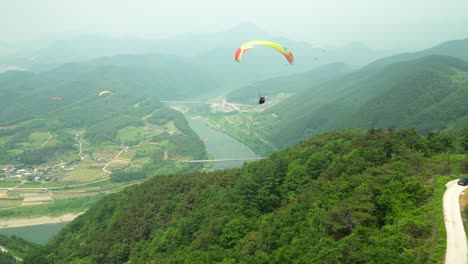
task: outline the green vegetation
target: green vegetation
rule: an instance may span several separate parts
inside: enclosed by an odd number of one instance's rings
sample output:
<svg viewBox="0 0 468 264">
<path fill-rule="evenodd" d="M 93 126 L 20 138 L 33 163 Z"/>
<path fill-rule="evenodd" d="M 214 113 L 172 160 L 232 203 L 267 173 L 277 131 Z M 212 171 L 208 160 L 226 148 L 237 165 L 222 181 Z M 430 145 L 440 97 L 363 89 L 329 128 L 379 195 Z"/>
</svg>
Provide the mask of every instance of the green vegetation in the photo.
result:
<svg viewBox="0 0 468 264">
<path fill-rule="evenodd" d="M 13 187 L 19 184 L 21 182 L 19 181 L 0 181 L 0 187 L 2 188 L 6 188 Z"/>
<path fill-rule="evenodd" d="M 9 98 L 2 101 L 2 111 L 0 115 L 0 124 L 7 123 L 16 123 L 22 120 L 27 120 L 39 115 L 53 115 L 59 118 L 62 122 L 66 122 L 74 127 L 84 126 L 94 123 L 93 119 L 109 115 L 117 111 L 122 102 L 127 102 L 137 111 L 145 105 L 134 106 L 143 98 L 147 98 L 153 101 L 158 101 L 162 98 L 185 98 L 196 95 L 217 84 L 209 75 L 183 59 L 175 57 L 144 54 L 146 55 L 122 55 L 98 59 L 87 62 L 66 64 L 46 73 L 36 74 L 28 72 L 11 71 L 0 75 L 0 90 L 3 98 Z M 114 93 L 107 103 L 96 96 L 105 88 Z M 55 96 L 59 96 L 64 99 L 60 101 L 50 100 Z M 179 77 L 183 71 L 184 78 Z M 134 98 L 138 98 L 135 102 Z"/>
<path fill-rule="evenodd" d="M 123 142 L 127 145 L 135 145 L 138 143 L 148 141 L 153 137 L 159 134 L 160 134 L 160 132 L 152 130 L 145 130 L 144 128 L 140 127 L 131 126 L 127 126 L 127 127 L 121 129 L 117 132 L 117 136 L 116 138 L 119 142 Z"/>
<path fill-rule="evenodd" d="M 0 235 L 0 246 L 2 246 L 5 248 L 13 255 L 20 258 L 24 258 L 30 252 L 38 247 L 38 245 L 25 240 L 19 237 L 15 236 L 10 236 Z M 0 258 L 0 263 L 11 263 L 9 262 L 3 262 L 1 256 Z M 18 263 L 16 262 L 10 262 L 13 263 Z"/>
<path fill-rule="evenodd" d="M 255 126 L 257 133 L 264 137 L 281 149 L 313 135 L 336 129 L 355 128 L 365 129 L 391 127 L 416 127 L 419 133 L 424 133 L 428 130 L 445 130 L 460 131 L 468 119 L 466 112 L 466 103 L 468 99 L 468 63 L 451 57 L 433 56 L 427 56 L 416 60 L 397 63 L 380 68 L 368 67 L 331 81 L 315 85 L 310 85 L 308 89 L 298 93 L 254 116 L 257 121 Z M 276 119 L 260 118 L 262 116 L 270 116 L 277 115 Z"/>
<path fill-rule="evenodd" d="M 255 123 L 262 121 L 259 119 L 264 119 L 269 117 L 264 115 L 260 116 L 248 112 L 244 112 L 240 115 L 223 115 L 208 113 L 205 115 L 208 121 L 208 123 L 215 127 L 222 128 L 222 130 L 230 136 L 247 146 L 261 156 L 267 156 L 277 150 L 273 144 L 263 137 L 259 130 L 256 128 Z M 195 110 L 192 114 L 198 114 L 199 112 Z M 258 119 L 254 121 L 257 116 Z"/>
<path fill-rule="evenodd" d="M 60 132 L 54 133 L 54 143 L 41 146 L 46 141 L 48 137 L 39 143 L 32 144 L 32 142 L 38 137 L 36 136 L 45 133 L 37 132 L 47 130 L 47 126 L 40 120 L 32 120 L 27 124 L 21 124 L 11 129 L 0 130 L 0 136 L 5 139 L 1 141 L 0 148 L 0 163 L 8 163 L 20 161 L 27 164 L 39 164 L 53 157 L 72 151 L 72 147 L 66 144 L 71 140 L 70 135 Z"/>
<path fill-rule="evenodd" d="M 108 119 L 94 125 L 89 128 L 86 133 L 86 138 L 92 142 L 109 141 L 114 141 L 117 135 L 117 132 L 121 129 L 132 126 L 139 126 L 143 125 L 143 121 L 139 120 L 135 120 L 135 118 L 128 116 L 121 116 L 109 119 Z"/>
<path fill-rule="evenodd" d="M 311 87 L 342 76 L 349 72 L 350 68 L 346 65 L 342 63 L 332 63 L 304 73 L 295 74 L 290 76 L 274 78 L 258 82 L 236 90 L 229 93 L 227 96 L 228 101 L 231 101 L 254 105 L 258 103 L 258 94 L 269 97 L 279 93 L 295 93 L 303 91 Z"/>
<path fill-rule="evenodd" d="M 137 180 L 145 179 L 148 177 L 148 173 L 145 171 L 140 170 L 136 170 L 134 171 L 117 171 L 112 174 L 111 175 L 111 180 L 115 182 L 127 182 Z"/>
<path fill-rule="evenodd" d="M 460 174 L 459 161 L 468 158 L 462 143 L 464 139 L 442 132 L 426 137 L 419 136 L 414 129 L 373 129 L 368 131 L 354 130 L 331 132 L 320 135 L 273 155 L 268 159 L 250 163 L 241 168 L 207 173 L 176 174 L 157 177 L 106 197 L 70 224 L 49 243 L 25 258 L 25 263 L 144 263 L 154 261 L 164 263 L 384 263 L 389 261 L 397 263 L 441 263 L 444 257 L 445 241 L 441 203 L 444 182 L 449 180 L 448 174 Z"/>
<path fill-rule="evenodd" d="M 46 246 L 31 250 L 25 258 L 25 263 L 144 263 L 148 262 L 177 263 L 386 263 L 435 263 L 442 262 L 445 242 L 441 204 L 445 181 L 453 174 L 460 176 L 468 173 L 468 136 L 466 104 L 468 100 L 468 63 L 457 59 L 439 56 L 422 57 L 435 53 L 466 58 L 465 41 L 439 46 L 438 50 L 393 57 L 347 75 L 349 68 L 342 64 L 333 64 L 314 71 L 255 83 L 228 95 L 229 100 L 254 104 L 250 113 L 210 115 L 210 120 L 258 153 L 265 155 L 315 135 L 322 134 L 258 162 L 250 163 L 242 168 L 208 173 L 192 173 L 202 166 L 179 162 L 188 159 L 202 159 L 207 156 L 204 146 L 180 113 L 159 104 L 160 99 L 170 100 L 206 96 L 213 87 L 227 88 L 229 82 L 239 84 L 251 80 L 294 73 L 296 68 L 286 71 L 280 63 L 259 51 L 260 62 L 253 60 L 241 67 L 211 54 L 219 67 L 212 68 L 213 61 L 194 58 L 197 63 L 192 64 L 188 59 L 155 55 L 123 55 L 64 65 L 46 73 L 8 72 L 0 75 L 0 92 L 4 99 L 0 116 L 0 164 L 13 164 L 16 168 L 1 175 L 11 179 L 22 168 L 21 178 L 29 181 L 19 187 L 59 187 L 52 201 L 36 206 L 20 206 L 22 190 L 11 190 L 1 206 L 0 217 L 25 217 L 80 212 L 92 208 L 74 221 Z M 258 108 L 255 101 L 258 93 L 268 96 L 268 104 Z M 103 89 L 111 90 L 113 95 L 104 99 L 96 95 Z M 371 131 L 354 130 L 320 133 L 353 126 Z M 107 179 L 87 186 L 71 187 L 84 181 Z M 0 262 L 17 262 L 2 252 Z M 412 129 L 374 129 L 385 127 L 416 127 Z M 18 183 L 1 181 L 0 186 L 11 187 Z M 113 172 L 108 181 L 104 167 Z M 210 74 L 199 70 L 210 65 Z M 309 55 L 307 65 L 316 64 Z M 64 97 L 59 101 L 50 100 L 55 96 Z M 124 188 L 123 192 L 106 195 Z M 145 183 L 134 185 L 149 177 Z"/>
<path fill-rule="evenodd" d="M 18 187 L 23 188 L 42 188 L 43 186 L 43 184 L 39 182 L 27 182 L 25 183 L 24 183 L 18 186 Z"/>
<path fill-rule="evenodd" d="M 206 156 L 205 147 L 198 137 L 190 128 L 181 114 L 160 104 L 158 98 L 194 94 L 187 91 L 199 85 L 206 88 L 209 78 L 187 64 L 187 78 L 175 80 L 174 70 L 167 64 L 161 64 L 160 56 L 119 56 L 81 64 L 65 65 L 45 74 L 15 73 L 0 74 L 0 91 L 5 97 L 0 115 L 0 164 L 8 165 L 10 170 L 4 172 L 2 165 L 0 187 L 14 187 L 19 184 L 17 176 L 26 181 L 18 188 L 53 188 L 61 193 L 41 205 L 20 206 L 19 192 L 11 191 L 5 195 L 18 200 L 2 200 L 0 216 L 9 218 L 48 215 L 57 215 L 69 212 L 83 212 L 108 192 L 115 192 L 115 188 L 155 175 L 191 171 L 200 169 L 200 164 L 177 162 L 181 159 L 202 159 Z M 107 164 L 108 171 L 116 171 L 116 175 L 112 180 L 81 186 L 74 186 L 108 178 L 103 168 Z M 111 90 L 114 94 L 104 100 L 96 95 L 105 88 Z M 99 185 L 101 192 L 76 192 L 76 189 L 86 188 Z M 144 171 L 133 178 L 118 177 L 119 173 L 127 175 L 134 171 Z M 161 117 L 167 120 L 160 127 L 145 119 L 157 120 Z M 56 101 L 50 99 L 58 95 L 64 100 Z M 125 150 L 120 157 L 114 158 L 121 150 Z M 173 160 L 165 160 L 165 154 Z M 31 190 L 22 193 L 35 192 Z"/>
<path fill-rule="evenodd" d="M 15 259 L 14 256 L 7 252 L 0 252 L 0 263 L 5 264 L 14 264 L 21 263 Z"/>
<path fill-rule="evenodd" d="M 77 213 L 82 212 L 86 210 L 94 204 L 101 198 L 105 195 L 102 194 L 101 195 L 91 196 L 80 198 L 57 200 L 53 202 L 32 206 L 24 206 L 11 209 L 0 210 L 0 218 L 23 218 L 43 216 L 57 216 L 62 215 L 68 213 Z"/>
<path fill-rule="evenodd" d="M 446 189 L 445 183 L 452 180 L 456 177 L 452 176 L 441 176 L 436 178 L 436 185 L 434 191 L 433 203 L 434 207 L 439 209 L 443 208 L 443 195 Z M 447 245 L 446 237 L 446 231 L 445 227 L 444 214 L 440 213 L 435 215 L 435 219 L 434 236 L 434 242 L 438 245 Z M 434 248 L 434 256 L 438 256 L 438 259 L 443 259 L 445 255 L 446 251 L 446 247 L 439 247 Z"/>
<path fill-rule="evenodd" d="M 405 53 L 387 57 L 379 59 L 372 63 L 366 66 L 366 68 L 372 68 L 383 67 L 392 63 L 411 60 L 417 59 L 422 57 L 436 54 L 439 55 L 455 57 L 463 60 L 468 61 L 468 52 L 467 48 L 468 44 L 468 38 L 463 40 L 453 40 L 442 43 L 434 47 L 421 51 L 410 53 Z"/>
</svg>

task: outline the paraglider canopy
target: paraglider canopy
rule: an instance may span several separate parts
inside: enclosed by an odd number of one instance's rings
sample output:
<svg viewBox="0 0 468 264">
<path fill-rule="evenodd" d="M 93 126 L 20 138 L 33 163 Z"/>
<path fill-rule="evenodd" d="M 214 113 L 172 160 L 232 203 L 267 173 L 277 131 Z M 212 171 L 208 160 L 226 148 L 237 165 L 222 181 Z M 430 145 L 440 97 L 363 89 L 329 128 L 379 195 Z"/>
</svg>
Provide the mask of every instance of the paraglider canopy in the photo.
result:
<svg viewBox="0 0 468 264">
<path fill-rule="evenodd" d="M 101 92 L 100 91 L 99 96 L 107 95 L 105 94 L 110 95 L 113 94 L 109 91 L 106 90 Z"/>
<path fill-rule="evenodd" d="M 58 96 L 54 96 L 56 97 L 52 97 L 51 100 L 57 101 L 61 100 L 59 101 L 63 100 L 63 98 Z"/>
<path fill-rule="evenodd" d="M 284 55 L 284 56 L 291 65 L 294 64 L 294 57 L 291 51 L 289 50 L 285 47 L 280 44 L 269 41 L 259 40 L 253 40 L 255 41 L 250 41 L 240 46 L 237 50 L 234 57 L 237 62 L 239 62 L 247 51 L 252 48 L 258 45 L 267 46 L 272 48 L 278 51 L 282 54 Z"/>
<path fill-rule="evenodd" d="M 104 90 L 106 91 L 103 91 L 99 93 L 99 97 L 103 97 L 107 98 L 105 99 L 105 103 L 109 103 L 107 102 L 109 101 L 112 94 L 110 91 Z"/>
</svg>

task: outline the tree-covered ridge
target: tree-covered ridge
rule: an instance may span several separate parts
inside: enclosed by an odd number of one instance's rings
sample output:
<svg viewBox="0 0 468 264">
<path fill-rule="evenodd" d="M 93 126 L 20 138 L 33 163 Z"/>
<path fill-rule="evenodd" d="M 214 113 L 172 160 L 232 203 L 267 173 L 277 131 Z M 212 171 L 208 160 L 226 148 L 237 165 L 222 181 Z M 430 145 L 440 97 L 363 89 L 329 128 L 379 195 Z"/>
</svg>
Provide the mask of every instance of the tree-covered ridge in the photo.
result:
<svg viewBox="0 0 468 264">
<path fill-rule="evenodd" d="M 205 159 L 207 155 L 203 142 L 190 128 L 182 114 L 161 104 L 159 96 L 177 93 L 171 83 L 171 76 L 166 73 L 165 79 L 150 85 L 151 81 L 144 78 L 153 61 L 150 57 L 141 65 L 137 65 L 140 60 L 117 56 L 105 59 L 91 67 L 92 63 L 66 65 L 52 72 L 37 74 L 18 72 L 0 74 L 0 93 L 12 93 L 11 97 L 5 98 L 0 115 L 0 179 L 2 188 L 16 187 L 14 192 L 6 192 L 0 203 L 2 214 L 6 217 L 74 212 L 85 211 L 104 194 L 118 190 L 123 185 L 135 183 L 151 176 L 199 170 L 202 164 L 181 162 L 180 160 Z M 28 193 L 39 192 L 44 195 L 42 204 L 29 206 Z M 111 96 L 101 97 L 97 95 L 104 89 L 112 91 Z M 196 89 L 199 83 L 192 79 L 191 88 Z M 190 74 L 197 74 L 192 71 L 183 81 L 190 82 Z M 142 73 L 132 77 L 132 73 L 141 69 Z M 118 66 L 108 66 L 116 59 Z M 166 88 L 166 93 L 157 94 Z M 62 99 L 54 100 L 57 95 Z M 163 83 L 168 87 L 159 87 Z"/>
<path fill-rule="evenodd" d="M 468 61 L 468 38 L 463 40 L 452 40 L 444 42 L 431 48 L 420 51 L 399 54 L 379 59 L 370 64 L 365 67 L 369 68 L 382 67 L 389 64 L 397 62 L 412 60 L 431 55 L 438 55 L 455 57 L 463 60 Z"/>
<path fill-rule="evenodd" d="M 468 69 L 468 63 L 464 61 L 450 57 L 438 56 L 428 56 L 416 60 L 396 63 L 380 68 L 365 68 L 339 79 L 317 86 L 313 86 L 308 90 L 290 97 L 279 104 L 265 112 L 269 114 L 275 113 L 279 118 L 263 125 L 262 132 L 269 140 L 279 147 L 285 147 L 301 139 L 317 134 L 336 129 L 353 128 L 369 129 L 376 127 L 416 127 L 420 133 L 431 129 L 459 131 L 467 121 L 468 115 L 468 96 L 467 91 Z"/>
<path fill-rule="evenodd" d="M 149 99 L 153 101 L 188 98 L 202 94 L 218 84 L 209 74 L 194 66 L 189 62 L 183 59 L 171 56 L 149 55 L 119 55 L 111 57 L 107 57 L 85 62 L 66 64 L 47 72 L 37 74 L 26 72 L 12 71 L 0 74 L 0 90 L 3 100 L 0 115 L 0 125 L 15 123 L 45 114 L 54 114 L 63 111 L 75 111 L 87 103 L 102 101 L 97 95 L 104 90 L 112 91 L 114 97 L 124 100 L 129 97 Z M 63 100 L 53 101 L 53 97 L 59 97 Z M 181 74 L 185 78 L 180 78 Z"/>
<path fill-rule="evenodd" d="M 133 180 L 143 179 L 154 176 L 155 172 L 158 174 L 168 174 L 177 171 L 182 173 L 196 170 L 200 168 L 200 164 L 181 163 L 177 158 L 192 159 L 206 159 L 207 155 L 204 144 L 199 138 L 197 134 L 190 128 L 186 119 L 181 113 L 170 108 L 163 107 L 154 111 L 145 121 L 155 125 L 163 126 L 168 123 L 172 123 L 179 133 L 171 134 L 164 132 L 151 138 L 150 142 L 159 142 L 164 143 L 166 149 L 158 148 L 145 149 L 137 152 L 136 157 L 150 155 L 151 160 L 151 164 L 147 164 L 142 168 L 136 169 L 130 169 L 126 168 L 114 171 L 111 175 L 111 180 L 115 182 L 125 182 Z"/>
<path fill-rule="evenodd" d="M 7 252 L 0 251 L 0 263 L 5 264 L 13 264 L 22 263 L 16 259 L 15 258 L 14 256 Z"/>
<path fill-rule="evenodd" d="M 76 135 L 81 136 L 84 155 L 103 148 L 121 149 L 127 146 L 132 147 L 150 142 L 161 143 L 157 151 L 154 143 L 152 150 L 147 146 L 142 146 L 136 156 L 155 155 L 163 157 L 163 147 L 171 150 L 172 156 L 202 158 L 206 155 L 203 144 L 198 137 L 187 125 L 183 117 L 172 109 L 167 109 L 158 102 L 163 98 L 170 98 L 182 96 L 190 96 L 203 90 L 211 79 L 183 60 L 174 57 L 153 55 L 144 56 L 138 55 L 120 55 L 86 62 L 66 64 L 51 71 L 38 74 L 12 71 L 0 75 L 0 92 L 6 95 L 0 115 L 0 164 L 19 163 L 27 165 L 36 165 L 63 159 L 68 162 L 76 162 L 80 160 L 79 151 L 79 140 Z M 34 133 L 50 134 L 52 141 L 42 146 L 47 137 L 42 142 L 30 140 Z M 101 90 L 111 90 L 111 96 L 105 98 L 97 96 Z M 169 167 L 174 167 L 174 161 L 160 167 L 168 167 L 162 171 L 172 171 Z M 179 164 L 175 167 L 197 167 Z M 178 77 L 181 72 L 185 72 L 182 79 Z M 155 125 L 151 120 L 159 120 Z M 53 100 L 56 96 L 61 100 Z"/>
<path fill-rule="evenodd" d="M 0 235 L 0 246 L 9 251 L 4 253 L 3 250 L 0 250 L 0 263 L 4 264 L 11 263 L 22 263 L 17 259 L 15 257 L 19 258 L 23 258 L 27 254 L 28 254 L 38 247 L 38 245 L 27 241 L 19 237 L 15 236 L 10 236 Z"/>
<path fill-rule="evenodd" d="M 270 97 L 280 93 L 298 93 L 324 82 L 338 78 L 350 72 L 351 70 L 349 66 L 343 63 L 333 63 L 322 66 L 310 71 L 287 76 L 285 77 L 278 77 L 257 82 L 230 92 L 226 97 L 230 101 L 252 104 L 256 104 L 258 99 L 256 96 L 260 94 L 263 96 Z"/>
<path fill-rule="evenodd" d="M 464 124 L 459 119 L 468 117 L 468 105 L 464 102 L 468 101 L 468 64 L 461 61 L 435 57 L 427 57 L 411 63 L 425 66 L 415 66 L 420 69 L 410 75 L 404 76 L 394 83 L 390 90 L 386 91 L 363 104 L 352 112 L 353 120 L 341 123 L 341 127 L 346 127 L 354 126 L 367 129 L 374 127 L 384 127 L 393 125 L 399 127 L 417 127 L 419 132 L 434 129 L 441 130 L 449 128 L 460 130 Z M 337 123 L 333 126 L 340 127 Z"/>
<path fill-rule="evenodd" d="M 104 144 L 113 145 L 115 149 L 121 144 L 132 146 L 149 142 L 167 142 L 174 155 L 181 156 L 192 156 L 196 158 L 205 158 L 205 147 L 197 135 L 189 127 L 183 115 L 154 101 L 137 97 L 125 97 L 115 96 L 107 103 L 98 98 L 78 105 L 68 106 L 63 109 L 28 120 L 0 130 L 0 164 L 15 163 L 20 163 L 28 165 L 37 165 L 66 157 L 71 162 L 79 161 L 78 151 L 79 146 L 75 134 L 79 131 L 83 132 L 82 137 L 88 144 L 87 149 L 100 149 Z M 39 133 L 48 135 L 53 139 L 44 145 L 48 136 L 35 140 L 33 136 Z M 171 135 L 157 131 L 169 131 L 178 132 Z M 171 127 L 165 128 L 166 123 L 172 123 Z M 154 120 L 158 120 L 157 124 L 153 124 Z"/>
<path fill-rule="evenodd" d="M 445 174 L 468 173 L 466 167 L 468 147 L 468 127 L 460 137 L 440 132 L 432 132 L 426 137 L 419 136 L 414 129 L 373 129 L 369 131 L 353 130 L 326 133 L 302 142 L 267 159 L 247 164 L 243 168 L 207 173 L 178 174 L 156 177 L 140 185 L 130 187 L 119 193 L 108 196 L 65 228 L 49 244 L 25 258 L 25 263 L 418 263 L 441 263 L 444 256 L 445 241 L 441 203 Z"/>
</svg>

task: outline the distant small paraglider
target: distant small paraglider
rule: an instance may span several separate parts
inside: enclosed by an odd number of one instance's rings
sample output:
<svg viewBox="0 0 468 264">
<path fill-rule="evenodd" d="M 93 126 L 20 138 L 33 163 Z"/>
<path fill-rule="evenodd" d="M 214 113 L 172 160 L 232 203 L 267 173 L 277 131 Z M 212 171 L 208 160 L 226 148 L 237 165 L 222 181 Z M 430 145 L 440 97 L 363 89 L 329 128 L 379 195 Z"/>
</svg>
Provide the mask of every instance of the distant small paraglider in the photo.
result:
<svg viewBox="0 0 468 264">
<path fill-rule="evenodd" d="M 105 91 L 100 92 L 98 96 L 100 96 L 100 97 L 105 95 L 110 96 L 112 93 L 109 91 L 105 90 Z"/>
<path fill-rule="evenodd" d="M 105 90 L 105 91 L 100 92 L 98 96 L 101 97 L 106 97 L 105 103 L 106 101 L 106 103 L 111 99 L 109 99 L 112 94 L 110 91 Z"/>
<path fill-rule="evenodd" d="M 326 50 L 322 47 L 317 45 L 313 45 L 312 48 L 320 49 L 322 52 L 326 52 Z"/>
<path fill-rule="evenodd" d="M 51 100 L 56 101 L 62 101 L 63 99 L 64 98 L 57 96 L 55 96 L 51 98 Z"/>
</svg>

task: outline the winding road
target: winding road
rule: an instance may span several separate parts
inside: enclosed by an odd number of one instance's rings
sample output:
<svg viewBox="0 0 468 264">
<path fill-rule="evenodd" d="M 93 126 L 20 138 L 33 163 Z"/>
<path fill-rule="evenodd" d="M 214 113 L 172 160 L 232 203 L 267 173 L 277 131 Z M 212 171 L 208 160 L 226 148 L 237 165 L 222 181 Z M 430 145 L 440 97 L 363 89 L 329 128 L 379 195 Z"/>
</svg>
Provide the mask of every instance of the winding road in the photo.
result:
<svg viewBox="0 0 468 264">
<path fill-rule="evenodd" d="M 468 251 L 467 240 L 461 216 L 459 199 L 460 193 L 468 187 L 464 186 L 461 186 L 457 184 L 458 179 L 448 182 L 446 185 L 447 188 L 443 197 L 443 203 L 444 219 L 447 236 L 447 245 L 445 261 L 446 264 L 467 264 L 467 257 Z"/>
<path fill-rule="evenodd" d="M 0 251 L 3 252 L 9 252 L 8 249 L 4 248 L 6 247 L 0 246 Z M 10 253 L 15 259 L 21 262 L 22 260 L 22 259 L 15 256 Z"/>
<path fill-rule="evenodd" d="M 48 138 L 43 144 L 41 144 L 40 148 L 44 147 L 50 140 L 52 137 L 52 135 L 49 131 L 48 133 L 49 137 Z"/>
<path fill-rule="evenodd" d="M 75 139 L 79 144 L 79 152 L 80 160 L 84 160 L 85 157 L 83 156 L 82 151 L 82 145 L 81 140 L 80 142 L 78 138 L 79 136 L 80 135 L 76 134 Z"/>
<path fill-rule="evenodd" d="M 120 154 L 129 148 L 128 146 L 126 147 L 119 152 L 116 156 L 103 167 L 102 170 L 110 174 L 112 174 L 112 172 L 107 170 L 106 168 L 116 159 L 118 158 Z"/>
</svg>

